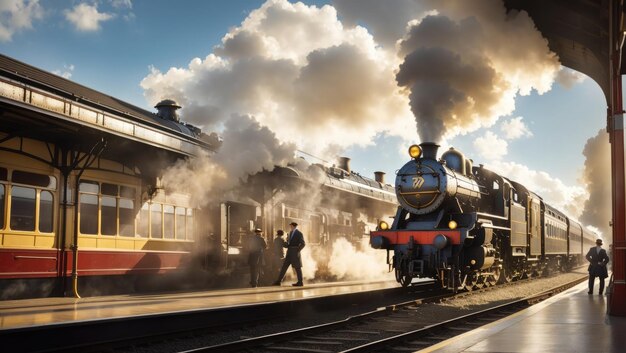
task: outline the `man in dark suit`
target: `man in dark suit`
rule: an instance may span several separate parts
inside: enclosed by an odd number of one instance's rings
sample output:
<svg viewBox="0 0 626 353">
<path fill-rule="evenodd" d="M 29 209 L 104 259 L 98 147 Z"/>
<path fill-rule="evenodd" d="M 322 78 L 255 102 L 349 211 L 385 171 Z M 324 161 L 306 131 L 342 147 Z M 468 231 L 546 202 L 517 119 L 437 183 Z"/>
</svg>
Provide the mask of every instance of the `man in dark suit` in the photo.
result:
<svg viewBox="0 0 626 353">
<path fill-rule="evenodd" d="M 593 294 L 593 290 L 595 278 L 598 277 L 600 283 L 599 294 L 602 295 L 604 290 L 605 280 L 608 276 L 607 266 L 606 266 L 609 261 L 609 257 L 604 249 L 602 249 L 602 244 L 603 244 L 601 239 L 596 239 L 596 246 L 589 249 L 588 253 L 586 254 L 586 258 L 590 263 L 588 269 L 589 275 L 588 294 Z"/>
<path fill-rule="evenodd" d="M 250 284 L 253 288 L 258 286 L 260 271 L 263 264 L 263 257 L 264 251 L 266 247 L 266 243 L 262 236 L 262 230 L 259 228 L 255 228 L 254 235 L 250 236 L 248 248 L 249 252 L 248 257 L 248 263 L 250 270 Z"/>
<path fill-rule="evenodd" d="M 287 270 L 290 265 L 295 269 L 297 276 L 297 283 L 294 283 L 293 286 L 303 286 L 302 269 L 301 271 L 302 263 L 300 252 L 305 246 L 305 243 L 303 235 L 297 228 L 298 224 L 295 222 L 290 223 L 291 229 L 288 235 L 287 242 L 287 253 L 283 262 L 278 279 L 272 285 L 280 285 Z"/>
</svg>

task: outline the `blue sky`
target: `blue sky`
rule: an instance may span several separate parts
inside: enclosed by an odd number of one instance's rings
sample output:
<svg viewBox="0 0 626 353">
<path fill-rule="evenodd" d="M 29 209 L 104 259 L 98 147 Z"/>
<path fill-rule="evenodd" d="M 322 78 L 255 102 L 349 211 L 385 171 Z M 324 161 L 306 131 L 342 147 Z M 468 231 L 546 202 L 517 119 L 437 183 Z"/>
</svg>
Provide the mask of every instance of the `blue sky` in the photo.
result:
<svg viewBox="0 0 626 353">
<path fill-rule="evenodd" d="M 151 72 L 151 68 L 165 74 L 171 67 L 187 68 L 193 58 L 205 59 L 228 32 L 239 26 L 250 13 L 262 5 L 264 1 L 242 0 L 216 1 L 188 0 L 181 2 L 158 0 L 143 1 L 119 0 L 81 1 L 59 0 L 2 0 L 4 8 L 0 7 L 0 52 L 34 66 L 66 76 L 74 81 L 145 108 L 152 110 L 151 104 L 144 97 L 144 89 L 139 85 Z M 476 140 L 490 131 L 497 137 L 502 138 L 501 124 L 519 116 L 531 134 L 507 140 L 508 152 L 498 159 L 512 161 L 535 171 L 544 172 L 569 187 L 580 187 L 580 180 L 584 159 L 582 149 L 588 139 L 595 136 L 605 125 L 606 104 L 601 91 L 595 82 L 587 78 L 567 89 L 554 81 L 551 90 L 540 96 L 535 90 L 528 96 L 516 96 L 514 112 L 492 126 L 451 138 L 447 143 L 460 149 L 477 163 L 486 162 L 476 146 Z M 376 169 L 392 174 L 406 161 L 406 138 L 377 132 L 372 144 L 364 146 L 349 146 L 341 153 L 351 157 L 353 169 L 371 177 Z M 30 7 L 29 17 L 26 25 L 11 21 L 12 14 L 5 6 L 13 3 Z M 86 22 L 86 12 L 72 18 L 71 14 L 82 4 L 96 10 L 99 21 Z M 305 1 L 306 5 L 324 5 L 326 1 Z M 387 181 L 393 182 L 390 174 Z"/>
</svg>

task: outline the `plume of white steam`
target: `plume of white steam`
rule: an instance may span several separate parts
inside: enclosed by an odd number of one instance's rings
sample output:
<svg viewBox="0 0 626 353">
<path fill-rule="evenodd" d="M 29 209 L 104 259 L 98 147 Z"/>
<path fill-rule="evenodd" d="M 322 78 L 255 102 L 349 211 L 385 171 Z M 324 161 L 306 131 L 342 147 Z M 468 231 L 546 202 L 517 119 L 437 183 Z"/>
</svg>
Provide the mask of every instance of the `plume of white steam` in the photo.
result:
<svg viewBox="0 0 626 353">
<path fill-rule="evenodd" d="M 612 239 L 612 231 L 608 223 L 612 217 L 612 202 L 610 146 L 608 136 L 605 130 L 601 128 L 596 136 L 589 139 L 585 145 L 583 153 L 586 158 L 583 171 L 582 182 L 586 185 L 589 192 L 589 197 L 584 203 L 584 207 L 580 219 L 585 224 L 593 226 L 598 229 L 605 239 Z"/>
<path fill-rule="evenodd" d="M 549 90 L 560 66 L 556 55 L 549 50 L 547 42 L 535 28 L 527 13 L 514 11 L 507 13 L 502 3 L 495 1 L 439 1 L 432 3 L 439 15 L 431 15 L 413 23 L 405 37 L 398 43 L 399 53 L 404 59 L 396 78 L 399 85 L 410 90 L 411 109 L 416 118 L 419 133 L 422 140 L 439 142 L 443 138 L 465 133 L 493 125 L 499 117 L 508 115 L 515 109 L 514 100 L 517 94 L 527 95 L 534 89 L 541 94 Z"/>
<path fill-rule="evenodd" d="M 221 45 L 203 59 L 193 58 L 187 68 L 172 68 L 164 73 L 152 67 L 150 74 L 141 81 L 146 97 L 152 104 L 164 98 L 175 98 L 183 107 L 181 114 L 185 120 L 210 130 L 220 129 L 224 121 L 232 114 L 249 114 L 276 133 L 282 140 L 297 142 L 299 148 L 321 156 L 329 146 L 345 147 L 356 144 L 368 144 L 378 132 L 389 131 L 398 135 L 406 134 L 412 121 L 405 97 L 399 93 L 394 80 L 395 56 L 379 47 L 364 27 L 344 28 L 332 6 L 315 7 L 283 0 L 269 0 L 259 8 L 251 12 L 241 25 L 232 29 L 223 37 Z"/>
<path fill-rule="evenodd" d="M 338 238 L 333 244 L 328 266 L 330 273 L 338 279 L 343 280 L 371 280 L 389 278 L 388 266 L 386 263 L 386 252 L 374 249 L 369 246 L 368 239 L 364 240 L 358 249 L 344 238 Z"/>
<path fill-rule="evenodd" d="M 224 142 L 216 154 L 210 155 L 203 153 L 192 159 L 181 161 L 166 170 L 162 178 L 163 185 L 169 190 L 190 194 L 196 206 L 203 206 L 214 199 L 214 192 L 220 191 L 224 192 L 236 186 L 250 175 L 266 170 L 271 171 L 277 166 L 285 166 L 289 163 L 294 161 L 295 151 L 295 145 L 279 141 L 273 132 L 266 127 L 259 124 L 253 117 L 241 115 L 234 115 L 225 123 Z"/>
</svg>

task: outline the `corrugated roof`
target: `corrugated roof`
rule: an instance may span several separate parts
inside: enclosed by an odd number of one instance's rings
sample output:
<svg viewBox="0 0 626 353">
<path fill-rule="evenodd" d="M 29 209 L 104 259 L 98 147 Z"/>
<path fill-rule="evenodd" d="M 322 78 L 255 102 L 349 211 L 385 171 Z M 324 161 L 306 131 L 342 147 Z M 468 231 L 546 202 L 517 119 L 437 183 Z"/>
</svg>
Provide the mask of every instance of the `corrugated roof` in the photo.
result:
<svg viewBox="0 0 626 353">
<path fill-rule="evenodd" d="M 111 96 L 100 92 L 46 71 L 24 63 L 4 55 L 0 54 L 0 72 L 17 81 L 43 89 L 68 99 L 93 106 L 103 110 L 171 132 L 185 135 L 189 137 L 195 138 L 195 136 L 188 128 L 181 124 L 171 121 L 167 121 L 158 117 L 153 113 Z"/>
</svg>

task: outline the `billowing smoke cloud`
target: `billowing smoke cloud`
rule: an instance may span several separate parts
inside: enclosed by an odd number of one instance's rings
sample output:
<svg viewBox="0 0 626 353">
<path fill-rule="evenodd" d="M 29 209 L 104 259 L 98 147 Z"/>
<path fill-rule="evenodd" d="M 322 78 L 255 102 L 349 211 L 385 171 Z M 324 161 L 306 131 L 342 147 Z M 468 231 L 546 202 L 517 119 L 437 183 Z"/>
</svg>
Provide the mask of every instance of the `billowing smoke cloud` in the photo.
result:
<svg viewBox="0 0 626 353">
<path fill-rule="evenodd" d="M 549 90 L 559 68 L 558 57 L 548 49 L 547 42 L 535 28 L 527 13 L 514 11 L 507 13 L 502 3 L 494 1 L 440 1 L 433 3 L 439 15 L 428 16 L 419 21 L 412 22 L 407 34 L 398 44 L 400 55 L 404 60 L 396 77 L 398 84 L 410 90 L 411 109 L 415 115 L 421 139 L 438 142 L 445 138 L 493 125 L 499 117 L 511 114 L 515 107 L 514 99 L 517 94 L 526 95 L 534 89 L 541 94 Z"/>
<path fill-rule="evenodd" d="M 169 190 L 186 193 L 192 195 L 195 206 L 202 206 L 215 200 L 214 192 L 225 192 L 246 180 L 248 176 L 265 170 L 270 172 L 277 166 L 286 166 L 289 162 L 294 162 L 295 154 L 295 145 L 279 141 L 273 132 L 266 127 L 259 124 L 253 117 L 240 115 L 233 115 L 225 124 L 223 144 L 216 154 L 210 156 L 205 153 L 191 159 L 180 162 L 166 170 L 163 176 L 163 184 Z"/>
<path fill-rule="evenodd" d="M 269 0 L 258 9 L 251 12 L 241 25 L 231 30 L 223 37 L 221 45 L 203 59 L 194 58 L 186 68 L 172 68 L 164 73 L 154 68 L 141 84 L 149 101 L 154 103 L 164 98 L 175 98 L 183 107 L 181 114 L 184 120 L 210 130 L 221 129 L 224 121 L 233 113 L 253 115 L 260 123 L 275 132 L 280 139 L 297 143 L 299 148 L 320 155 L 330 147 L 368 144 L 377 133 L 387 130 L 396 135 L 409 134 L 412 121 L 406 99 L 399 91 L 394 81 L 395 55 L 380 48 L 364 27 L 347 28 L 338 20 L 336 10 L 330 6 L 319 8 L 298 3 L 292 4 L 285 0 Z"/>
<path fill-rule="evenodd" d="M 589 197 L 584 203 L 584 209 L 580 218 L 583 223 L 596 227 L 602 234 L 605 239 L 612 239 L 612 231 L 609 223 L 612 217 L 612 204 L 611 173 L 610 146 L 608 136 L 605 129 L 601 129 L 596 136 L 589 139 L 585 145 L 583 153 L 586 158 L 584 166 L 582 180 L 586 185 L 589 192 Z"/>
</svg>

